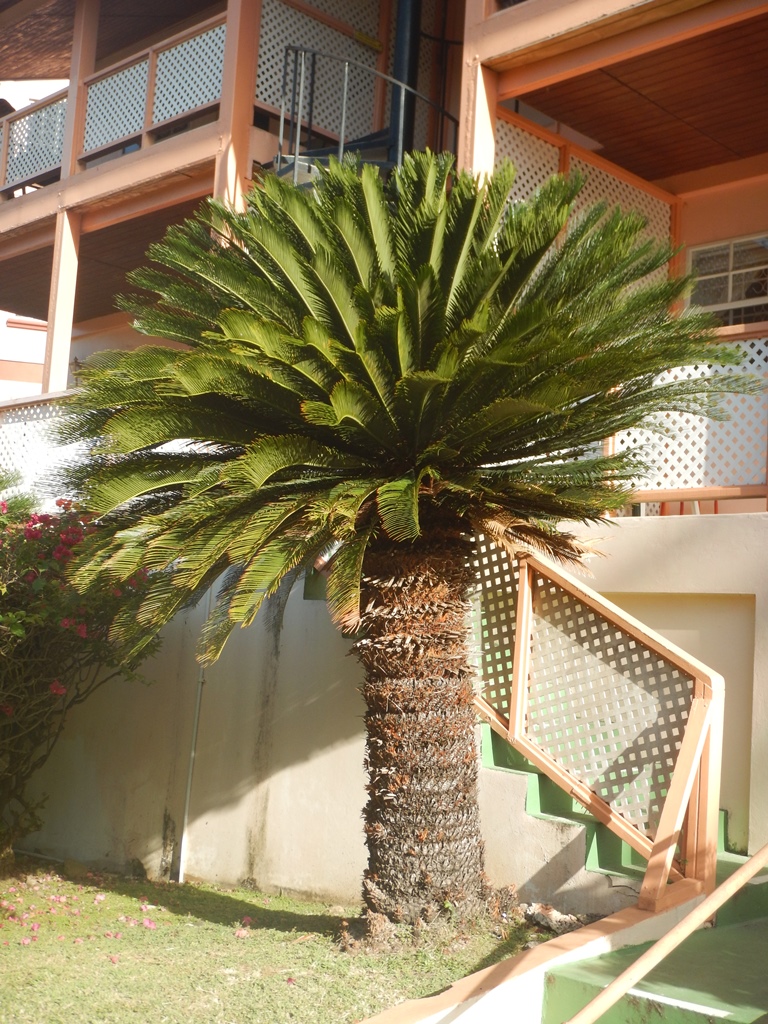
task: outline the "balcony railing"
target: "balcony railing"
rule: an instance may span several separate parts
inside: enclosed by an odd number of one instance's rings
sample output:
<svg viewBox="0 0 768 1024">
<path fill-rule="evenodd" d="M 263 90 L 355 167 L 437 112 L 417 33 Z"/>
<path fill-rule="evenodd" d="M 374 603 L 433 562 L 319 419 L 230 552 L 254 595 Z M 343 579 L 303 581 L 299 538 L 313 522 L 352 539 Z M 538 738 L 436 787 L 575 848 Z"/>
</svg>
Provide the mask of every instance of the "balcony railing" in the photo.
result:
<svg viewBox="0 0 768 1024">
<path fill-rule="evenodd" d="M 66 462 L 76 458 L 79 448 L 78 443 L 60 447 L 56 442 L 56 426 L 65 414 L 65 406 L 60 395 L 49 395 L 39 398 L 8 401 L 0 404 L 0 468 L 20 474 L 20 488 L 31 493 L 44 502 L 57 498 L 51 479 L 56 470 Z"/>
<path fill-rule="evenodd" d="M 768 494 L 766 471 L 768 447 L 768 391 L 755 395 L 729 395 L 722 402 L 729 419 L 716 421 L 688 414 L 670 413 L 663 418 L 669 435 L 663 438 L 642 430 L 627 431 L 612 440 L 615 451 L 644 444 L 654 455 L 655 470 L 645 478 L 636 481 L 636 499 L 639 503 L 720 501 L 732 498 L 765 498 Z M 742 361 L 739 367 L 692 366 L 665 375 L 665 379 L 691 378 L 720 373 L 748 372 L 768 378 L 768 334 L 763 323 L 756 328 L 756 335 L 732 343 L 742 351 Z"/>
<path fill-rule="evenodd" d="M 537 768 L 648 861 L 639 901 L 642 908 L 655 911 L 713 889 L 715 880 L 724 689 L 723 679 L 562 571 L 531 556 L 512 560 L 496 546 L 483 541 L 479 544 L 481 689 L 475 703 L 480 716 Z"/>
<path fill-rule="evenodd" d="M 227 23 L 222 15 L 174 36 L 92 76 L 83 83 L 86 91 L 82 124 L 78 126 L 75 147 L 81 167 L 113 155 L 138 149 L 185 127 L 193 126 L 214 115 L 220 99 Z M 8 197 L 23 187 L 43 185 L 60 178 L 68 97 L 66 90 L 0 120 L 0 196 Z"/>
<path fill-rule="evenodd" d="M 0 189 L 14 190 L 28 184 L 44 184 L 58 178 L 61 165 L 68 93 L 64 90 L 19 111 L 0 119 Z"/>
</svg>

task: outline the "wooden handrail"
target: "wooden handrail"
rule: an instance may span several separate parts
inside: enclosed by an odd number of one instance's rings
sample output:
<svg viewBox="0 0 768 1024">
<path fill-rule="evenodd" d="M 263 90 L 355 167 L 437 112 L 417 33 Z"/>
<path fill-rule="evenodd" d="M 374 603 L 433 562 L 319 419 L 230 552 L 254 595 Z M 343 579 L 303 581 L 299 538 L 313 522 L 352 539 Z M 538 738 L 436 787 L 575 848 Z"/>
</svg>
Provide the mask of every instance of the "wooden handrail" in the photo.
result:
<svg viewBox="0 0 768 1024">
<path fill-rule="evenodd" d="M 592 1024 L 656 966 L 686 938 L 702 925 L 730 898 L 757 874 L 768 862 L 768 844 L 766 844 L 733 874 L 605 988 L 589 1003 L 564 1024 Z"/>
<path fill-rule="evenodd" d="M 716 811 L 719 792 L 720 725 L 723 713 L 724 683 L 721 676 L 568 574 L 530 554 L 519 554 L 515 644 L 507 718 L 478 695 L 474 703 L 481 717 L 527 759 L 648 861 L 638 904 L 648 911 L 691 898 L 691 886 L 696 886 L 700 892 L 710 892 L 715 886 L 717 819 Z M 553 755 L 545 744 L 529 734 L 527 704 L 534 640 L 534 579 L 538 574 L 646 650 L 651 652 L 692 681 L 691 701 L 685 728 L 676 753 L 674 770 L 653 839 L 616 809 Z M 684 840 L 682 852 L 677 851 L 682 836 Z M 667 883 L 686 883 L 678 888 Z"/>
<path fill-rule="evenodd" d="M 15 111 L 10 112 L 0 119 L 0 127 L 6 124 L 22 119 L 30 114 L 54 104 L 64 98 L 67 98 L 69 90 L 65 88 Z"/>
</svg>

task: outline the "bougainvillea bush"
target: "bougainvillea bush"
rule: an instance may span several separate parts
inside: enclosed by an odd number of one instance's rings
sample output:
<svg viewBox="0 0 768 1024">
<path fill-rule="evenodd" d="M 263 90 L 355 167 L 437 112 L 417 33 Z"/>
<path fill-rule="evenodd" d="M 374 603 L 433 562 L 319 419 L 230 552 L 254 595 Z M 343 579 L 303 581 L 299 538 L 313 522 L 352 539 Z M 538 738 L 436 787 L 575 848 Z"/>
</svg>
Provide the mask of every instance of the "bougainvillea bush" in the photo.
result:
<svg viewBox="0 0 768 1024">
<path fill-rule="evenodd" d="M 68 711 L 112 678 L 135 676 L 136 665 L 125 646 L 111 639 L 108 630 L 117 611 L 140 600 L 147 586 L 142 572 L 118 587 L 106 587 L 83 598 L 68 581 L 65 567 L 76 556 L 87 556 L 89 542 L 100 529 L 67 500 L 58 500 L 56 513 L 19 514 L 19 504 L 0 499 L 0 872 L 13 863 L 12 846 L 40 826 L 41 800 L 32 800 L 26 792 L 30 778 L 46 761 L 61 734 Z"/>
</svg>

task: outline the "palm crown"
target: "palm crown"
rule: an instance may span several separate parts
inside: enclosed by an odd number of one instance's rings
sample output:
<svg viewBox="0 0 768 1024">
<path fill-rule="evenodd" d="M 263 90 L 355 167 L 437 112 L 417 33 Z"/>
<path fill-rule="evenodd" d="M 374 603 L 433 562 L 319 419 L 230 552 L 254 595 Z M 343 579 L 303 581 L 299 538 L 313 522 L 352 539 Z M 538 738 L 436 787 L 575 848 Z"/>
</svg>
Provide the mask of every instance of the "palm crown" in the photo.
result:
<svg viewBox="0 0 768 1024">
<path fill-rule="evenodd" d="M 94 439 L 92 454 L 79 472 L 79 485 L 91 509 L 114 516 L 115 534 L 80 576 L 128 577 L 141 564 L 155 572 L 138 620 L 117 625 L 126 632 L 153 629 L 226 568 L 228 575 L 202 640 L 205 657 L 216 657 L 234 624 L 251 622 L 263 601 L 290 571 L 331 554 L 327 599 L 333 616 L 349 629 L 359 622 L 360 582 L 367 551 L 381 539 L 408 544 L 445 521 L 465 532 L 481 531 L 508 547 L 534 545 L 562 558 L 578 557 L 578 543 L 556 525 L 564 519 L 590 520 L 627 502 L 628 482 L 640 463 L 637 453 L 604 454 L 600 441 L 667 408 L 710 413 L 716 392 L 749 387 L 730 375 L 657 385 L 659 372 L 674 366 L 729 358 L 711 347 L 708 321 L 697 312 L 669 313 L 689 284 L 657 272 L 670 259 L 668 248 L 643 240 L 643 219 L 599 208 L 568 222 L 579 181 L 554 178 L 526 203 L 507 203 L 514 172 L 506 163 L 485 183 L 453 170 L 451 157 L 413 153 L 385 185 L 373 167 L 333 163 L 310 192 L 268 175 L 251 193 L 243 214 L 212 202 L 148 251 L 154 266 L 132 274 L 132 282 L 155 296 L 130 299 L 139 331 L 183 344 L 99 355 L 84 373 L 70 435 Z"/>
</svg>

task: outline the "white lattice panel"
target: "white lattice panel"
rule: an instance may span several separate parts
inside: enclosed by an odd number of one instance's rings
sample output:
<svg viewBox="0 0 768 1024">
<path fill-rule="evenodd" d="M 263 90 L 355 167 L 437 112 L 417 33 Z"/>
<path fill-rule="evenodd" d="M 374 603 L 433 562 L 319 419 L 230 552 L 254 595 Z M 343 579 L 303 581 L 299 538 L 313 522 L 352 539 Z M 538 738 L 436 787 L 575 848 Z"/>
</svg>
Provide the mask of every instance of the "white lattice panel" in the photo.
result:
<svg viewBox="0 0 768 1024">
<path fill-rule="evenodd" d="M 693 680 L 548 580 L 538 576 L 534 583 L 534 622 L 528 702 L 527 735 L 562 766 L 587 785 L 629 821 L 653 837 L 670 783 L 693 696 Z"/>
<path fill-rule="evenodd" d="M 665 200 L 612 175 L 602 168 L 595 166 L 580 158 L 573 156 L 570 161 L 571 169 L 579 172 L 586 178 L 585 183 L 575 203 L 574 214 L 601 202 L 607 202 L 609 208 L 620 207 L 623 212 L 638 211 L 647 219 L 646 235 L 662 242 L 668 242 L 671 232 L 671 207 Z"/>
<path fill-rule="evenodd" d="M 4 184 L 33 180 L 37 174 L 61 166 L 67 99 L 64 97 L 10 122 L 9 131 L 7 166 Z"/>
<path fill-rule="evenodd" d="M 617 452 L 644 445 L 655 455 L 656 469 L 647 478 L 633 482 L 636 488 L 644 490 L 662 490 L 759 485 L 766 483 L 766 452 L 768 448 L 768 395 L 764 392 L 755 396 L 727 395 L 722 403 L 730 418 L 723 422 L 686 414 L 668 413 L 662 421 L 670 435 L 661 437 L 647 430 L 631 430 L 618 435 L 615 440 Z M 746 370 L 759 376 L 768 376 L 768 338 L 736 342 L 744 354 L 740 367 L 695 366 L 662 375 L 660 383 L 682 376 L 688 378 Z"/>
<path fill-rule="evenodd" d="M 21 488 L 30 492 L 40 498 L 56 498 L 56 494 L 52 493 L 46 485 L 46 478 L 65 461 L 76 457 L 78 445 L 70 445 L 57 448 L 52 430 L 65 413 L 63 404 L 48 401 L 0 408 L 0 465 L 3 469 L 18 472 L 21 476 Z"/>
<path fill-rule="evenodd" d="M 144 127 L 149 61 L 145 59 L 91 84 L 88 89 L 83 151 L 88 152 L 126 137 L 140 133 Z"/>
<path fill-rule="evenodd" d="M 217 102 L 220 98 L 226 33 L 226 25 L 221 24 L 158 53 L 157 60 L 152 119 L 154 125 L 209 103 Z"/>
<path fill-rule="evenodd" d="M 481 537 L 477 541 L 477 559 L 475 563 L 479 585 L 479 614 L 474 621 L 475 643 L 480 653 L 481 696 L 502 715 L 509 716 L 516 627 L 516 604 L 518 567 L 502 550 Z"/>
<path fill-rule="evenodd" d="M 351 26 L 356 30 L 374 39 L 378 38 L 379 14 L 380 0 L 308 0 L 310 6 L 329 15 Z"/>
<path fill-rule="evenodd" d="M 256 95 L 257 102 L 278 110 L 281 106 L 285 47 L 290 45 L 323 51 L 344 60 L 354 60 L 375 69 L 377 56 L 370 48 L 316 20 L 276 0 L 263 0 Z M 344 64 L 318 57 L 315 76 L 313 123 L 315 130 L 332 134 L 339 134 Z M 368 134 L 373 126 L 374 76 L 360 68 L 350 67 L 348 103 L 345 135 L 348 140 Z M 308 117 L 309 71 L 307 67 L 303 121 Z M 289 76 L 293 73 L 291 61 Z"/>
<path fill-rule="evenodd" d="M 512 201 L 521 201 L 528 198 L 551 177 L 559 172 L 560 152 L 558 147 L 525 130 L 513 125 L 501 118 L 497 118 L 495 133 L 496 163 L 500 162 L 503 157 L 509 158 L 515 167 L 516 175 L 511 194 Z"/>
</svg>

